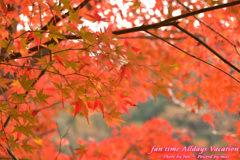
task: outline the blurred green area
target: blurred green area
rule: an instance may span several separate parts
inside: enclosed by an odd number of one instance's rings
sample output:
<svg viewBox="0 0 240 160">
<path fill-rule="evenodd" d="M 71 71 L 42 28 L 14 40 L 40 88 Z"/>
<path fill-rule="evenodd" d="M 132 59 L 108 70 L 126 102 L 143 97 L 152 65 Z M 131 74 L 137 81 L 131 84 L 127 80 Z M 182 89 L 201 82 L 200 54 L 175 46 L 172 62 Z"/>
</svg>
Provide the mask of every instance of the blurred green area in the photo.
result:
<svg viewBox="0 0 240 160">
<path fill-rule="evenodd" d="M 191 145 L 197 145 L 203 147 L 217 146 L 218 147 L 225 147 L 229 145 L 222 140 L 224 134 L 230 133 L 235 131 L 234 123 L 238 121 L 238 117 L 234 115 L 230 116 L 227 112 L 223 115 L 219 113 L 215 118 L 216 118 L 215 128 L 208 124 L 203 122 L 203 120 L 200 115 L 196 115 L 177 105 L 172 104 L 168 99 L 163 96 L 159 95 L 156 103 L 151 96 L 146 103 L 139 103 L 136 109 L 131 109 L 130 112 L 131 118 L 126 114 L 121 117 L 129 124 L 134 123 L 138 126 L 140 126 L 148 120 L 150 120 L 154 117 L 167 120 L 172 127 L 174 132 L 180 132 L 182 136 L 186 135 L 190 135 L 191 140 L 182 142 L 182 144 L 186 146 Z M 78 148 L 77 139 L 81 138 L 85 140 L 96 141 L 100 141 L 104 139 L 112 136 L 112 128 L 108 129 L 107 125 L 105 120 L 102 120 L 101 114 L 94 114 L 89 116 L 89 125 L 86 120 L 83 116 L 76 116 L 75 120 L 73 119 L 73 115 L 69 115 L 68 111 L 60 111 L 58 116 L 53 118 L 58 125 L 60 136 L 62 136 L 67 133 L 66 137 L 69 141 L 71 147 L 67 146 L 62 146 L 62 151 L 70 154 L 70 148 Z M 179 139 L 179 134 L 173 134 L 173 137 Z M 123 123 L 122 123 L 122 127 L 129 126 Z M 53 138 L 55 139 L 59 139 L 59 135 Z M 70 128 L 68 132 L 66 131 Z"/>
</svg>

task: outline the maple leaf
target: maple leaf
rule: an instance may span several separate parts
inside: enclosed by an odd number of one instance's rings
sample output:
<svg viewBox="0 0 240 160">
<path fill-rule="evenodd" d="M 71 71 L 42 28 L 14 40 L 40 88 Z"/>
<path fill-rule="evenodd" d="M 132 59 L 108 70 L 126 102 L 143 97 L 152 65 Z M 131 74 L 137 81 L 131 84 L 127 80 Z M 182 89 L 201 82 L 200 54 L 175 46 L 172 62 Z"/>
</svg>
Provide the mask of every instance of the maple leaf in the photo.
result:
<svg viewBox="0 0 240 160">
<path fill-rule="evenodd" d="M 137 53 L 141 50 L 139 48 L 132 46 L 131 49 L 136 53 Z M 129 44 L 130 45 L 128 41 L 126 39 L 124 42 L 124 46 L 128 48 Z"/>
<path fill-rule="evenodd" d="M 102 103 L 98 98 L 94 103 L 93 111 L 99 106 L 103 114 L 104 111 L 104 108 L 102 107 L 104 107 Z"/>
<path fill-rule="evenodd" d="M 204 122 L 208 122 L 211 126 L 215 128 L 215 126 L 213 122 L 213 121 L 217 121 L 215 120 L 217 119 L 213 118 L 213 115 L 209 113 L 205 114 L 201 116 L 203 118 Z"/>
<path fill-rule="evenodd" d="M 223 140 L 228 142 L 230 146 L 236 145 L 238 142 L 235 137 L 232 136 L 234 135 L 224 135 L 224 136 Z"/>
<path fill-rule="evenodd" d="M 27 36 L 26 41 L 28 41 L 33 38 L 34 32 L 31 31 L 27 33 Z"/>
<path fill-rule="evenodd" d="M 173 87 L 169 86 L 171 85 L 165 84 L 162 82 L 164 81 L 158 80 L 154 85 L 152 89 L 152 91 L 154 98 L 154 99 L 156 103 L 156 99 L 158 95 L 158 93 L 160 93 L 168 98 L 171 103 L 172 101 L 172 100 L 168 89 Z"/>
<path fill-rule="evenodd" d="M 34 40 L 37 44 L 38 48 L 39 51 L 40 39 L 36 36 L 34 36 Z"/>
<path fill-rule="evenodd" d="M 132 76 L 129 70 L 126 65 L 124 65 L 121 67 L 120 80 L 120 84 L 121 82 L 125 75 L 126 75 L 126 76 L 128 80 L 130 85 L 132 85 Z"/>
<path fill-rule="evenodd" d="M 121 118 L 120 117 L 123 113 L 118 112 L 117 113 L 116 108 L 112 109 L 109 113 L 107 111 L 104 117 L 102 118 L 105 119 L 106 119 L 107 125 L 109 130 L 109 128 L 112 122 L 116 124 L 120 127 L 121 127 L 121 124 L 119 123 L 120 121 L 124 123 L 127 123 Z"/>
<path fill-rule="evenodd" d="M 24 150 L 33 154 L 32 150 L 36 148 L 34 147 L 33 146 L 28 144 L 28 140 L 24 140 L 26 141 L 23 141 L 22 145 L 21 145 Z"/>
<path fill-rule="evenodd" d="M 125 39 L 124 44 L 125 47 L 128 47 L 129 45 L 128 41 Z"/>
<path fill-rule="evenodd" d="M 239 112 L 239 72 L 239 7 L 240 1 L 234 0 L 224 3 L 217 1 L 204 0 L 194 3 L 185 3 L 170 1 L 167 6 L 160 0 L 156 0 L 151 10 L 138 0 L 131 2 L 125 0 L 117 4 L 110 1 L 99 1 L 83 0 L 79 1 L 65 0 L 58 1 L 52 0 L 42 1 L 0 0 L 1 11 L 0 26 L 1 30 L 0 41 L 1 48 L 0 59 L 0 110 L 2 114 L 1 122 L 4 132 L 0 132 L 1 144 L 1 157 L 28 159 L 36 159 L 36 155 L 27 153 L 41 153 L 40 159 L 142 159 L 142 155 L 146 156 L 146 150 L 150 148 L 152 140 L 157 144 L 182 147 L 176 139 L 171 138 L 171 128 L 166 121 L 155 119 L 146 123 L 141 127 L 125 127 L 120 129 L 119 135 L 99 142 L 91 139 L 84 141 L 84 147 L 80 146 L 81 153 L 75 154 L 78 150 L 72 150 L 72 157 L 64 155 L 57 150 L 55 144 L 51 143 L 51 132 L 56 130 L 55 122 L 52 118 L 59 110 L 52 106 L 47 110 L 42 110 L 47 102 L 60 102 L 63 108 L 73 101 L 74 113 L 74 119 L 79 112 L 88 120 L 88 110 L 99 111 L 105 118 L 108 126 L 121 125 L 121 115 L 130 113 L 127 107 L 136 105 L 132 102 L 147 101 L 151 90 L 155 100 L 159 93 L 168 98 L 184 103 L 191 108 L 190 112 L 195 113 L 203 109 L 216 111 L 235 113 Z M 236 131 L 232 130 L 231 136 L 225 137 L 230 143 L 239 146 L 238 138 L 240 137 L 240 123 L 237 122 Z M 213 126 L 215 120 L 213 114 L 202 115 L 203 120 Z M 180 11 L 181 15 L 177 16 L 170 16 L 175 9 Z M 189 141 L 189 136 L 179 136 L 180 141 Z M 153 154 L 143 158 L 148 159 L 158 159 Z M 231 122 L 235 115 L 228 119 L 228 114 L 224 120 Z M 34 135 L 43 135 L 39 141 Z M 20 135 L 25 136 L 23 140 L 19 141 Z M 132 83 L 134 74 L 138 74 L 134 79 L 134 86 Z M 205 15 L 198 19 L 197 14 Z M 112 21 L 108 23 L 99 23 L 108 20 Z M 164 14 L 165 10 L 169 10 L 169 14 Z M 196 22 L 202 23 L 200 28 Z M 112 134 L 117 134 L 116 128 Z M 204 22 L 211 22 L 207 26 Z M 102 28 L 102 24 L 109 26 Z M 41 116 L 37 116 L 41 109 Z M 7 153 L 5 147 L 10 148 Z M 139 17 L 145 17 L 138 21 Z M 229 159 L 240 159 L 239 157 Z M 157 15 L 161 15 L 160 20 Z M 139 22 L 144 24 L 139 26 Z M 183 36 L 183 32 L 188 36 Z M 125 35 L 130 35 L 126 39 Z M 39 57 L 40 49 L 42 53 Z M 155 23 L 156 18 L 159 22 Z"/>
<path fill-rule="evenodd" d="M 102 153 L 99 153 L 98 155 L 98 159 L 101 160 L 108 160 L 110 158 L 108 156 Z"/>
<path fill-rule="evenodd" d="M 12 80 L 6 78 L 2 78 L 0 74 L 0 86 L 6 89 L 8 89 L 9 88 L 7 84 L 8 83 L 12 82 Z"/>
<path fill-rule="evenodd" d="M 102 18 L 96 11 L 93 15 L 89 14 L 85 14 L 89 17 L 92 18 L 93 21 L 99 21 L 97 22 L 103 21 L 107 22 L 107 19 L 106 18 Z"/>
<path fill-rule="evenodd" d="M 54 57 L 57 61 L 59 63 L 63 66 L 64 66 L 63 62 L 62 64 L 63 58 L 59 57 L 58 55 L 54 55 Z"/>
<path fill-rule="evenodd" d="M 5 14 L 7 14 L 8 11 L 7 10 L 6 4 L 5 4 L 4 0 L 1 1 L 1 6 Z"/>
<path fill-rule="evenodd" d="M 81 111 L 82 107 L 82 101 L 81 100 L 71 103 L 71 105 L 75 105 L 74 120 L 75 118 L 75 116 Z"/>
<path fill-rule="evenodd" d="M 47 103 L 46 100 L 47 99 L 52 96 L 45 94 L 43 94 L 43 89 L 42 89 L 38 92 L 38 90 L 36 94 L 37 94 L 37 98 L 39 102 Z"/>
<path fill-rule="evenodd" d="M 31 113 L 32 116 L 36 116 L 40 110 L 33 110 Z"/>
<path fill-rule="evenodd" d="M 71 104 L 71 105 L 75 105 L 74 120 L 76 116 L 81 110 L 82 112 L 82 113 L 87 120 L 88 124 L 89 123 L 88 116 L 88 111 L 83 101 L 81 99 L 72 103 Z"/>
</svg>

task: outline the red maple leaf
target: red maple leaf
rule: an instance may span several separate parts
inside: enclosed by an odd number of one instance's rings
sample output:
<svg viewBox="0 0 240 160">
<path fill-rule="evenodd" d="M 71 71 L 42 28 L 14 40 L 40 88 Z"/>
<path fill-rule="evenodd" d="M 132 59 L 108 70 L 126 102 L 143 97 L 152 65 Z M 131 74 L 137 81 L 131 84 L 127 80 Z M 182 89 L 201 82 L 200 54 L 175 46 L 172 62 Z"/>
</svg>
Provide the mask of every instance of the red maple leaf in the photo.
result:
<svg viewBox="0 0 240 160">
<path fill-rule="evenodd" d="M 203 118 L 204 122 L 208 122 L 211 126 L 215 128 L 215 126 L 213 122 L 214 121 L 216 121 L 216 119 L 212 117 L 213 115 L 209 113 L 206 114 L 201 116 Z"/>
<path fill-rule="evenodd" d="M 73 105 L 75 105 L 74 120 L 76 116 L 81 110 L 82 108 L 82 101 L 80 100 L 77 101 L 70 104 Z"/>
</svg>

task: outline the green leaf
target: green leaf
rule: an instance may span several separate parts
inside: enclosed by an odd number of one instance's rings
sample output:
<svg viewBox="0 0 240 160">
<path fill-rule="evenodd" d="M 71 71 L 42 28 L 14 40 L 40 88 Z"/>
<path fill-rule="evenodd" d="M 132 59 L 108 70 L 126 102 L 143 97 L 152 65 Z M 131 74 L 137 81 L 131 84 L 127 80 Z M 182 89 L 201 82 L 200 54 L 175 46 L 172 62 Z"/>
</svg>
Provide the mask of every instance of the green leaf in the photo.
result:
<svg viewBox="0 0 240 160">
<path fill-rule="evenodd" d="M 38 92 L 37 90 L 37 94 L 36 92 L 39 102 L 43 102 L 47 104 L 46 99 L 52 96 L 45 94 L 43 94 L 43 89 L 42 89 Z"/>
<path fill-rule="evenodd" d="M 52 82 L 57 89 L 61 90 L 62 88 L 62 83 L 60 81 L 60 84 L 56 83 L 57 82 Z"/>
<path fill-rule="evenodd" d="M 32 150 L 36 148 L 28 144 L 28 140 L 24 140 L 26 141 L 23 141 L 21 146 L 25 151 L 33 154 Z"/>
<path fill-rule="evenodd" d="M 75 69 L 79 66 L 76 64 L 76 61 L 71 61 L 69 62 L 65 61 L 65 67 L 67 68 L 71 67 L 76 73 L 77 71 L 77 69 Z"/>
<path fill-rule="evenodd" d="M 36 137 L 33 132 L 32 130 L 34 127 L 34 126 L 28 123 L 26 126 L 20 125 L 21 126 L 15 125 L 14 128 L 13 132 L 18 132 L 18 131 L 25 135 L 27 137 L 31 136 L 30 135 L 34 137 Z"/>
<path fill-rule="evenodd" d="M 42 39 L 46 39 L 43 35 L 42 33 L 43 31 L 36 29 L 34 33 L 34 35 Z"/>
<path fill-rule="evenodd" d="M 27 103 L 25 97 L 26 95 L 24 93 L 20 94 L 18 94 L 15 92 L 11 94 L 13 95 L 12 102 L 15 102 L 13 101 L 18 100 L 19 103 Z"/>
<path fill-rule="evenodd" d="M 21 80 L 20 78 L 19 81 L 23 88 L 28 91 L 31 90 L 37 90 L 31 86 L 35 80 L 36 79 L 31 79 L 27 80 L 27 79 L 25 72 L 23 76 Z"/>
</svg>

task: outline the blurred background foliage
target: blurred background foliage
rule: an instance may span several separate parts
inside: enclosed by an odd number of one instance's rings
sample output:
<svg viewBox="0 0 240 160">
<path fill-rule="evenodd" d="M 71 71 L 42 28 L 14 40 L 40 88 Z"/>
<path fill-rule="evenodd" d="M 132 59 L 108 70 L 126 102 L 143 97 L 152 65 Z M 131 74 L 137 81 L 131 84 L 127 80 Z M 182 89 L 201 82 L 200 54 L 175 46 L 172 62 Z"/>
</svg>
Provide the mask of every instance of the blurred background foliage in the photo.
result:
<svg viewBox="0 0 240 160">
<path fill-rule="evenodd" d="M 191 112 L 177 105 L 171 103 L 168 99 L 161 95 L 159 95 L 155 104 L 153 97 L 149 97 L 148 101 L 145 103 L 139 103 L 135 109 L 131 109 L 130 112 L 131 118 L 126 114 L 121 117 L 129 124 L 134 123 L 138 126 L 140 126 L 148 120 L 150 120 L 154 117 L 167 120 L 172 127 L 173 131 L 173 137 L 181 141 L 182 145 L 186 146 L 193 145 L 197 145 L 201 147 L 211 147 L 209 146 L 225 147 L 229 145 L 226 142 L 222 140 L 224 134 L 230 133 L 235 130 L 235 126 L 233 125 L 238 119 L 236 115 L 231 116 L 227 113 L 224 114 L 224 117 L 220 112 L 215 118 L 218 123 L 215 123 L 215 129 L 209 124 L 204 122 L 200 115 Z M 94 142 L 95 141 L 101 141 L 106 138 L 113 136 L 112 132 L 113 128 L 108 129 L 107 126 L 106 121 L 102 119 L 101 115 L 96 113 L 89 116 L 89 125 L 86 120 L 83 116 L 77 116 L 74 121 L 73 117 L 66 111 L 60 111 L 58 116 L 54 118 L 58 126 L 60 136 L 66 134 L 65 138 L 69 139 L 69 145 L 63 146 L 62 144 L 61 148 L 62 152 L 69 153 L 71 152 L 71 149 L 79 147 L 77 141 L 78 138 L 80 138 Z M 52 141 L 59 139 L 59 135 L 56 135 Z M 126 124 L 122 124 L 122 127 L 129 126 Z M 115 129 L 120 130 L 117 126 Z M 184 136 L 185 138 L 181 140 Z M 188 135 L 190 138 L 189 140 Z"/>
</svg>

